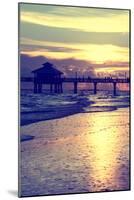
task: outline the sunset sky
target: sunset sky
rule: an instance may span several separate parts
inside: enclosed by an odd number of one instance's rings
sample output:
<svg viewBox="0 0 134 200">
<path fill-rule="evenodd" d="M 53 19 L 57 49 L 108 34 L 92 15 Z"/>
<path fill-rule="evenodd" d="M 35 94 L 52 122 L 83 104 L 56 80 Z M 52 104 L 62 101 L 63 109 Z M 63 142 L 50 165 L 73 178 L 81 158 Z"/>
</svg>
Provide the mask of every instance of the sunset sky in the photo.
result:
<svg viewBox="0 0 134 200">
<path fill-rule="evenodd" d="M 62 68 L 65 73 L 77 71 L 81 74 L 89 72 L 100 73 L 121 73 L 129 70 L 129 10 L 98 9 L 94 8 L 89 8 L 71 7 L 27 4 L 20 4 L 20 43 L 21 65 L 24 70 L 27 68 L 26 72 L 32 68 L 34 69 L 38 67 L 37 63 L 41 64 L 42 61 L 50 61 Z"/>
</svg>

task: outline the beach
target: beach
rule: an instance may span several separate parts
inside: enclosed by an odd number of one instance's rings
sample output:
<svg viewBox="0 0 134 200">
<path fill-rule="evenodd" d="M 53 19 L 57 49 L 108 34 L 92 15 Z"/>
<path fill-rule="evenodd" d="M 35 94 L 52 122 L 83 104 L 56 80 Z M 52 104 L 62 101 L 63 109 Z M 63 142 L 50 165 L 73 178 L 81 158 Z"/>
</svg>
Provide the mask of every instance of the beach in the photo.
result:
<svg viewBox="0 0 134 200">
<path fill-rule="evenodd" d="M 86 108 L 86 112 L 76 113 L 60 118 L 48 120 L 40 121 L 22 126 L 20 132 L 21 136 L 31 136 L 33 137 L 27 140 L 22 140 L 20 150 L 21 151 L 20 156 L 21 161 L 20 165 L 21 179 L 20 177 L 21 191 L 21 196 L 30 196 L 43 195 L 56 194 L 77 193 L 94 192 L 111 191 L 128 190 L 130 189 L 129 170 L 129 107 L 125 106 L 121 106 L 118 108 L 107 111 L 103 98 L 101 106 L 104 109 L 101 109 L 97 112 L 98 107 L 101 97 L 92 109 Z M 119 102 L 114 99 L 115 103 Z"/>
<path fill-rule="evenodd" d="M 19 69 L 19 197 L 26 197 L 46 195 L 89 193 L 101 192 L 124 191 L 130 190 L 130 104 L 131 83 L 130 40 L 130 9 L 113 9 L 67 6 L 19 3 Z"/>
</svg>

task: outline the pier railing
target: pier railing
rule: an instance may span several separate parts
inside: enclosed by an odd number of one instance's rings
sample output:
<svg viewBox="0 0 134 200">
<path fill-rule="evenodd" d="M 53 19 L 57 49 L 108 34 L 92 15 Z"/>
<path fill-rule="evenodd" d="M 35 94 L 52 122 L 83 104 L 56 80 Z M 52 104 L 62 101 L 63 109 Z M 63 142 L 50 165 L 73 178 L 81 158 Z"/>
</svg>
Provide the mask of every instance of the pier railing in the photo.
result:
<svg viewBox="0 0 134 200">
<path fill-rule="evenodd" d="M 90 77 L 84 78 L 86 77 L 80 77 L 72 78 L 66 77 L 60 78 L 60 81 L 56 79 L 50 80 L 50 82 L 46 81 L 45 83 L 45 78 L 42 82 L 40 81 L 38 82 L 35 78 L 31 77 L 21 77 L 21 82 L 33 82 L 34 84 L 34 92 L 37 93 L 41 93 L 42 91 L 42 84 L 50 84 L 50 91 L 53 92 L 53 85 L 54 87 L 54 92 L 58 93 L 62 93 L 63 91 L 62 87 L 62 83 L 73 83 L 74 85 L 74 93 L 77 93 L 78 88 L 78 84 L 81 83 L 93 83 L 94 87 L 94 94 L 98 93 L 97 92 L 97 84 L 102 83 L 112 83 L 113 85 L 113 94 L 116 95 L 116 85 L 119 83 L 130 83 L 130 79 L 128 78 L 115 78 L 109 77 L 101 78 L 96 77 L 92 78 Z"/>
<path fill-rule="evenodd" d="M 125 78 L 62 78 L 62 81 L 65 82 L 71 82 L 86 83 L 96 83 L 94 82 L 101 83 L 114 83 L 112 82 L 121 83 L 129 83 L 130 81 L 130 79 L 128 78 L 123 79 Z"/>
</svg>

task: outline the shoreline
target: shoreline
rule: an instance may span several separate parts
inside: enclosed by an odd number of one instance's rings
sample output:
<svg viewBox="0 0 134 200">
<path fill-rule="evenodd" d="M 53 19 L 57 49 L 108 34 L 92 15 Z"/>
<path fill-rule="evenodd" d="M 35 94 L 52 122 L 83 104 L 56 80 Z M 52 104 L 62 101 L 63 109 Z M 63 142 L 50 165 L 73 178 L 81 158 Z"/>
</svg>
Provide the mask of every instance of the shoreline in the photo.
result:
<svg viewBox="0 0 134 200">
<path fill-rule="evenodd" d="M 23 126 L 39 122 L 44 121 L 52 120 L 56 119 L 60 119 L 69 116 L 81 113 L 88 113 L 105 112 L 109 112 L 120 109 L 121 108 L 125 108 L 130 107 L 129 105 L 113 106 L 100 106 L 102 107 L 97 106 L 89 107 L 89 110 L 84 110 L 84 108 L 86 108 L 92 104 L 94 103 L 90 102 L 87 106 L 84 107 L 81 105 L 76 104 L 72 106 L 66 106 L 66 111 L 65 109 L 60 107 L 52 113 L 52 116 L 49 111 L 40 111 L 25 112 L 21 113 L 21 126 Z M 32 118 L 31 119 L 27 119 L 29 118 L 28 115 Z M 49 112 L 50 115 L 47 115 L 48 112 Z"/>
<path fill-rule="evenodd" d="M 119 108 L 125 107 L 129 106 L 129 97 L 127 93 L 126 94 L 118 95 L 116 97 L 111 95 L 111 93 L 105 94 L 101 93 L 96 95 L 91 95 L 87 93 L 76 94 L 70 95 L 71 94 L 63 95 L 43 95 L 45 94 L 38 95 L 30 94 L 32 93 L 26 94 L 24 93 L 22 97 L 21 106 L 20 121 L 20 125 L 22 126 L 31 124 L 36 123 L 42 121 L 46 121 L 50 120 L 63 118 L 69 116 L 80 113 L 85 113 L 113 111 Z"/>
<path fill-rule="evenodd" d="M 129 110 L 129 106 L 123 106 L 125 107 L 121 107 L 105 111 L 106 110 L 100 111 L 93 111 L 79 112 L 71 114 L 65 115 L 66 116 L 57 117 L 50 119 L 40 120 L 26 124 L 20 127 L 23 129 L 27 128 L 26 129 L 30 126 L 30 127 L 34 127 L 35 125 L 35 127 L 41 124 L 42 124 L 46 125 L 44 123 L 45 121 L 48 125 L 48 123 L 52 123 L 58 120 L 58 121 L 64 119 L 62 120 L 66 120 L 66 118 L 75 116 L 77 114 L 91 114 L 89 113 L 94 114 L 101 114 L 110 112 L 111 113 L 117 111 L 117 112 L 122 111 L 122 109 L 128 108 Z M 20 133 L 20 142 L 24 142 L 30 140 L 36 139 L 36 138 L 35 134 L 33 137 L 33 135 L 21 134 L 21 130 Z"/>
<path fill-rule="evenodd" d="M 22 126 L 34 123 L 41 121 L 45 121 L 49 120 L 58 119 L 68 116 L 73 115 L 75 114 L 84 112 L 84 107 L 90 106 L 90 105 L 94 103 L 93 101 L 89 101 L 88 98 L 82 98 L 81 100 L 77 101 L 77 103 L 70 105 L 60 106 L 50 107 L 47 111 L 47 109 L 43 111 L 44 110 L 37 111 L 25 112 L 21 112 L 20 116 L 21 126 Z"/>
<path fill-rule="evenodd" d="M 33 135 L 34 139 L 26 141 L 21 143 L 21 165 L 22 175 L 21 179 L 22 187 L 22 196 L 28 196 L 29 194 L 32 196 L 42 194 L 41 195 L 59 193 L 76 193 L 87 192 L 104 191 L 125 190 L 129 190 L 129 145 L 128 147 L 129 139 L 129 110 L 125 108 L 123 109 L 119 109 L 112 112 L 85 113 L 81 113 L 60 119 L 50 120 L 49 121 L 36 123 L 21 127 L 21 134 Z"/>
</svg>

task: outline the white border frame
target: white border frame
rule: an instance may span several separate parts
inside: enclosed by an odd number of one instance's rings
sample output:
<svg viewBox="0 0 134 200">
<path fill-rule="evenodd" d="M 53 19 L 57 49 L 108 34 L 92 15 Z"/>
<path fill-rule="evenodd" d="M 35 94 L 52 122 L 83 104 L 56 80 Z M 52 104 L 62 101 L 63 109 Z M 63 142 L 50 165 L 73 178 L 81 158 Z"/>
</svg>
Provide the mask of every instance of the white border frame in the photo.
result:
<svg viewBox="0 0 134 200">
<path fill-rule="evenodd" d="M 18 134 L 18 55 L 18 14 L 18 2 L 22 2 L 20 1 L 16 0 L 2 0 L 1 3 L 0 20 L 1 18 L 0 29 L 0 48 L 1 52 L 0 63 L 1 70 L 0 81 L 0 90 L 1 94 L 0 111 L 1 119 L 0 132 L 1 136 L 0 143 L 0 156 L 1 160 L 0 169 L 0 199 L 5 200 L 12 200 L 17 198 L 18 182 L 18 140 L 17 142 Z M 65 5 L 87 6 L 92 7 L 119 8 L 131 9 L 132 24 L 133 24 L 134 14 L 134 4 L 133 0 L 81 0 L 77 1 L 73 0 L 31 0 L 33 1 L 24 0 L 23 2 L 32 3 L 60 4 Z M 131 158 L 131 176 L 132 180 L 131 185 L 131 191 L 117 192 L 96 193 L 82 194 L 55 196 L 29 197 L 29 199 L 46 199 L 65 200 L 69 199 L 80 200 L 88 200 L 86 199 L 95 200 L 100 199 L 109 200 L 113 199 L 116 200 L 120 199 L 124 200 L 129 199 L 129 200 L 133 199 L 134 193 L 134 184 L 133 180 L 134 174 L 134 167 L 133 156 Z M 131 76 L 131 115 L 134 109 L 133 105 L 134 97 L 134 87 L 133 89 L 134 76 Z M 131 120 L 131 127 L 132 155 L 134 151 L 134 143 L 133 130 L 134 118 L 132 115 Z M 131 56 L 131 74 L 134 75 L 134 68 L 133 66 L 134 60 L 133 56 Z M 133 40 L 131 40 L 131 55 L 133 55 Z M 134 29 L 132 25 L 131 39 L 133 37 Z M 8 81 L 5 83 L 5 76 Z"/>
</svg>

